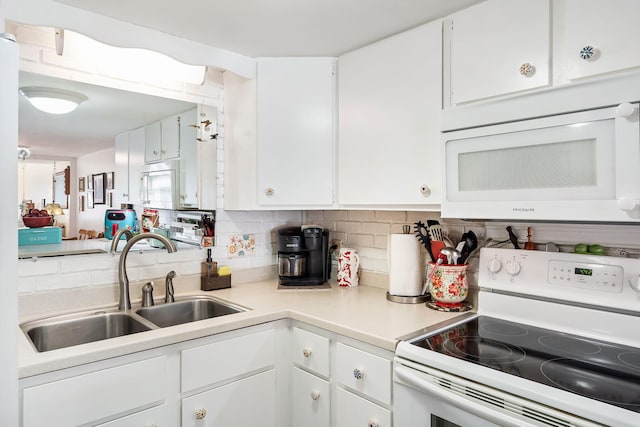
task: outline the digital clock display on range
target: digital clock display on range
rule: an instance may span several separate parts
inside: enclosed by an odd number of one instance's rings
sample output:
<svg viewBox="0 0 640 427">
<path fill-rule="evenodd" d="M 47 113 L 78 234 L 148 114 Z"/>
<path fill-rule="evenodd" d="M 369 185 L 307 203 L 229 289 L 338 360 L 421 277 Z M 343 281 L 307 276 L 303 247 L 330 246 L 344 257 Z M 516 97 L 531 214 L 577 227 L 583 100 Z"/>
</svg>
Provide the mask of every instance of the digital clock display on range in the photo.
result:
<svg viewBox="0 0 640 427">
<path fill-rule="evenodd" d="M 574 269 L 574 273 L 577 275 L 588 276 L 592 276 L 593 272 L 593 270 L 588 268 L 583 268 L 577 267 Z"/>
</svg>

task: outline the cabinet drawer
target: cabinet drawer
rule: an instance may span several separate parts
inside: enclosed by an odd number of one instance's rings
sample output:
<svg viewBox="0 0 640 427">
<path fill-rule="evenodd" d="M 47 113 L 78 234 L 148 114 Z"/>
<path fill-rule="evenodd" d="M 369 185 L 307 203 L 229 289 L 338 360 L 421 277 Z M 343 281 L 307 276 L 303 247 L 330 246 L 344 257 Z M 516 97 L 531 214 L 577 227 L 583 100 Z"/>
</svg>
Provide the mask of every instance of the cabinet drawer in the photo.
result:
<svg viewBox="0 0 640 427">
<path fill-rule="evenodd" d="M 270 370 L 193 396 L 182 400 L 182 427 L 225 426 L 232 427 L 276 427 L 276 377 L 275 370 Z"/>
<path fill-rule="evenodd" d="M 311 332 L 295 327 L 293 327 L 292 344 L 293 360 L 295 364 L 306 368 L 325 377 L 330 377 L 329 339 Z"/>
<path fill-rule="evenodd" d="M 24 389 L 23 394 L 23 427 L 39 427 L 49 425 L 71 426 L 87 424 L 123 413 L 164 401 L 167 390 L 167 358 L 164 356 L 94 372 Z"/>
<path fill-rule="evenodd" d="M 337 408 L 336 413 L 337 427 L 391 427 L 391 413 L 390 411 L 338 387 L 337 392 Z"/>
<path fill-rule="evenodd" d="M 324 380 L 298 368 L 294 367 L 292 371 L 291 402 L 291 411 L 292 415 L 291 426 L 318 427 L 329 427 L 330 423 L 330 389 L 328 381 Z"/>
<path fill-rule="evenodd" d="M 184 392 L 206 386 L 261 369 L 275 365 L 275 334 L 273 330 L 268 330 L 181 351 L 181 391 Z"/>
<path fill-rule="evenodd" d="M 344 344 L 338 342 L 336 357 L 337 362 L 335 376 L 338 382 L 344 385 L 367 395 L 374 399 L 386 404 L 391 404 L 391 361 Z"/>
<path fill-rule="evenodd" d="M 104 424 L 100 424 L 96 427 L 131 427 L 135 426 L 146 427 L 170 427 L 175 425 L 175 420 L 168 419 L 170 416 L 167 404 L 146 410 L 124 417 L 115 420 Z"/>
</svg>

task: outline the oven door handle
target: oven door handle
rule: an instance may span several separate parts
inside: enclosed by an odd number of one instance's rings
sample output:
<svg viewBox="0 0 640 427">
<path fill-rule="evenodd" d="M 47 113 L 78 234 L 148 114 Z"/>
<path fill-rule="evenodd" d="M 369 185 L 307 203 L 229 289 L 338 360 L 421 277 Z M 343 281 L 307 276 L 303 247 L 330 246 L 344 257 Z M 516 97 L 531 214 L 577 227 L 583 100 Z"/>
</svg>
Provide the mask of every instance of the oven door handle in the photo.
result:
<svg viewBox="0 0 640 427">
<path fill-rule="evenodd" d="M 474 415 L 503 427 L 534 427 L 534 425 L 526 423 L 521 419 L 514 418 L 505 413 L 494 411 L 484 406 L 464 398 L 440 388 L 417 376 L 411 372 L 411 369 L 401 366 L 395 366 L 394 371 L 397 377 L 401 380 L 423 392 L 430 394 L 442 401 Z"/>
</svg>

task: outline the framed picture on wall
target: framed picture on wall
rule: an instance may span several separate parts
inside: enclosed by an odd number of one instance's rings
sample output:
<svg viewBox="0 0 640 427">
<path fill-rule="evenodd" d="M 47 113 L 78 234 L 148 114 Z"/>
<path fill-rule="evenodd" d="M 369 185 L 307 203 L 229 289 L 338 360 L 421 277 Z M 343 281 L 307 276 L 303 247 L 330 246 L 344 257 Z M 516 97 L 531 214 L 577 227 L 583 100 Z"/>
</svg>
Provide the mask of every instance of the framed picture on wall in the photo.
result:
<svg viewBox="0 0 640 427">
<path fill-rule="evenodd" d="M 93 179 L 93 205 L 101 204 L 106 204 L 105 191 L 105 183 L 106 173 L 100 173 L 92 175 Z"/>
<path fill-rule="evenodd" d="M 87 190 L 93 190 L 93 180 L 92 175 L 88 175 L 86 180 L 86 184 Z"/>
<path fill-rule="evenodd" d="M 80 195 L 79 197 L 79 201 L 78 205 L 79 207 L 79 211 L 81 212 L 85 210 L 85 197 L 84 195 Z"/>
<path fill-rule="evenodd" d="M 78 191 L 81 192 L 85 192 L 85 177 L 81 177 L 79 178 L 79 182 Z"/>
<path fill-rule="evenodd" d="M 106 190 L 113 190 L 114 188 L 114 172 L 108 172 L 106 175 Z"/>
<path fill-rule="evenodd" d="M 89 209 L 93 209 L 94 207 L 94 203 L 93 198 L 94 194 L 92 191 L 88 191 L 86 195 L 87 199 L 87 208 Z"/>
</svg>

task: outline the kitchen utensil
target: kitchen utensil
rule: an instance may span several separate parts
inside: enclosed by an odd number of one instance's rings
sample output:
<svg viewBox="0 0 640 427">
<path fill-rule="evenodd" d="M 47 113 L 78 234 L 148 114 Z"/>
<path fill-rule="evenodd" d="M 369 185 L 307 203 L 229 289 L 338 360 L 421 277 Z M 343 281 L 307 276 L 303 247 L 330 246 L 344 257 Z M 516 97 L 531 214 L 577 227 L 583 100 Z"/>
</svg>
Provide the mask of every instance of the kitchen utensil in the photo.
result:
<svg viewBox="0 0 640 427">
<path fill-rule="evenodd" d="M 435 258 L 434 253 L 432 250 L 431 241 L 428 228 L 425 224 L 419 221 L 415 225 L 415 229 L 416 235 L 418 239 L 423 245 L 427 251 L 432 261 L 435 261 L 436 257 Z"/>
<path fill-rule="evenodd" d="M 425 282 L 424 286 L 422 290 L 422 295 L 426 294 L 427 289 L 429 288 L 429 284 L 431 283 L 431 280 L 436 271 L 437 267 L 441 265 L 443 261 L 443 258 L 438 257 L 438 258 L 430 272 Z"/>
<path fill-rule="evenodd" d="M 439 224 L 435 224 L 428 227 L 432 240 L 443 241 L 445 244 L 445 246 L 453 247 L 454 245 L 448 237 L 448 231 L 446 226 Z"/>
<path fill-rule="evenodd" d="M 517 238 L 513 232 L 512 227 L 507 225 L 506 230 L 509 234 L 509 238 L 514 247 L 514 249 L 520 249 L 519 245 L 518 244 Z"/>
<path fill-rule="evenodd" d="M 445 255 L 447 260 L 447 264 L 451 265 L 456 263 L 457 259 L 460 257 L 461 253 L 455 249 L 451 247 L 445 247 L 440 250 L 441 254 Z"/>
<path fill-rule="evenodd" d="M 536 245 L 532 240 L 532 228 L 528 226 L 527 231 L 528 235 L 527 236 L 528 239 L 524 247 L 525 250 L 536 250 Z"/>
<path fill-rule="evenodd" d="M 458 263 L 462 264 L 466 263 L 470 255 L 478 246 L 478 241 L 477 237 L 473 231 L 470 230 L 463 235 L 465 242 L 465 244 L 461 251 L 462 256 Z"/>
<path fill-rule="evenodd" d="M 409 234 L 410 232 L 410 226 L 408 225 L 404 225 L 402 226 L 403 234 Z"/>
</svg>

